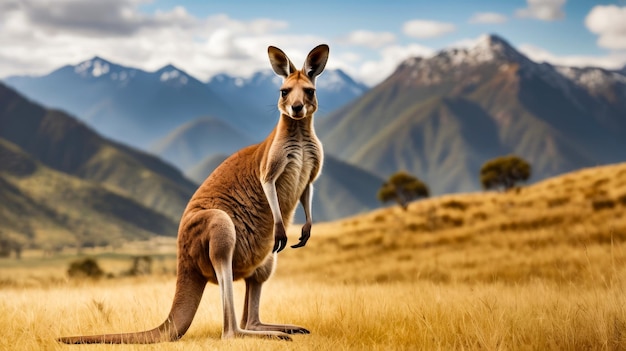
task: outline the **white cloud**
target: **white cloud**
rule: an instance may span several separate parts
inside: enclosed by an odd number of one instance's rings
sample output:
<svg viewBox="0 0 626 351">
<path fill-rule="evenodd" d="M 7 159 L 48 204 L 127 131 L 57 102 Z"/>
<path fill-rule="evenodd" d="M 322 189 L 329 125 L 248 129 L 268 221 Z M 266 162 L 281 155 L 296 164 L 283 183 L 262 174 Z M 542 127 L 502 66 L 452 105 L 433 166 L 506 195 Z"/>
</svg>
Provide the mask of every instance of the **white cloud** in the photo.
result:
<svg viewBox="0 0 626 351">
<path fill-rule="evenodd" d="M 599 46 L 610 49 L 626 49 L 626 7 L 619 7 L 614 5 L 602 6 L 594 6 L 585 19 L 585 26 L 593 33 L 599 35 L 598 42 Z"/>
<path fill-rule="evenodd" d="M 187 13 L 185 9 L 179 6 L 168 12 L 159 11 L 153 15 L 146 15 L 137 11 L 137 6 L 146 1 L 138 0 L 118 0 L 96 1 L 74 0 L 21 0 L 20 9 L 29 21 L 38 27 L 42 27 L 57 33 L 80 33 L 93 36 L 126 36 L 146 29 L 157 28 L 166 26 L 172 28 L 190 28 L 196 25 L 196 18 Z"/>
<path fill-rule="evenodd" d="M 268 43 L 284 42 L 286 51 L 303 46 L 309 47 L 322 41 L 318 38 L 313 42 L 302 42 L 308 37 L 289 37 L 278 33 L 289 26 L 287 22 L 268 19 L 237 20 L 224 15 L 217 15 L 200 18 L 191 14 L 184 8 L 179 6 L 166 11 L 157 11 L 151 14 L 142 13 L 138 7 L 147 0 L 111 0 L 95 2 L 91 0 L 0 0 L 0 77 L 18 74 L 44 74 L 65 64 L 73 64 L 97 55 L 121 64 L 149 70 L 157 69 L 168 63 L 172 63 L 201 79 L 206 79 L 215 73 L 225 71 L 231 73 L 248 72 L 267 67 L 266 50 Z"/>
<path fill-rule="evenodd" d="M 526 8 L 519 9 L 515 12 L 516 16 L 524 18 L 530 18 L 547 21 L 551 21 L 561 19 L 565 17 L 565 14 L 562 8 L 565 4 L 567 0 L 527 0 L 528 7 Z"/>
<path fill-rule="evenodd" d="M 469 23 L 474 24 L 496 24 L 505 23 L 507 20 L 507 16 L 498 13 L 490 12 L 485 12 L 483 13 L 476 13 L 469 19 Z"/>
<path fill-rule="evenodd" d="M 547 62 L 554 65 L 581 67 L 599 67 L 607 69 L 619 69 L 626 65 L 626 53 L 613 53 L 603 56 L 571 55 L 559 56 L 552 53 L 545 49 L 529 44 L 523 44 L 518 47 L 519 51 L 531 59 L 536 62 Z"/>
<path fill-rule="evenodd" d="M 408 36 L 422 39 L 438 37 L 455 31 L 456 29 L 455 25 L 451 23 L 442 22 L 427 20 L 410 20 L 412 21 L 405 22 L 403 26 L 403 32 Z"/>
<path fill-rule="evenodd" d="M 380 51 L 380 60 L 370 60 L 363 63 L 357 71 L 349 69 L 345 70 L 366 84 L 371 85 L 377 84 L 391 74 L 403 60 L 412 57 L 429 57 L 433 55 L 436 50 L 417 44 L 412 44 L 405 46 L 394 45 L 385 48 Z"/>
<path fill-rule="evenodd" d="M 395 42 L 396 39 L 394 34 L 390 32 L 376 32 L 365 30 L 357 30 L 350 33 L 344 38 L 343 37 L 340 41 L 346 44 L 353 45 L 361 46 L 369 48 L 376 49 Z"/>
</svg>

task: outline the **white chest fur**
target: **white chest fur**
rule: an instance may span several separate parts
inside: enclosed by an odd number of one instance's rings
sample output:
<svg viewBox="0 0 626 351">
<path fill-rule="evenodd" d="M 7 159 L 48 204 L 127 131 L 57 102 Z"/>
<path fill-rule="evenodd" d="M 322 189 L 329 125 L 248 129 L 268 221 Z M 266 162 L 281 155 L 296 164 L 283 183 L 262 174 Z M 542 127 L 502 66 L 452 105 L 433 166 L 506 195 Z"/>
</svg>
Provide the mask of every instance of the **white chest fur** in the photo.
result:
<svg viewBox="0 0 626 351">
<path fill-rule="evenodd" d="M 308 184 L 314 180 L 321 167 L 323 160 L 323 153 L 321 144 L 313 130 L 306 130 L 296 129 L 279 136 L 279 145 L 282 150 L 281 155 L 285 164 L 282 174 L 278 178 L 278 186 L 284 191 L 279 191 L 279 198 L 294 196 L 298 198 Z"/>
</svg>

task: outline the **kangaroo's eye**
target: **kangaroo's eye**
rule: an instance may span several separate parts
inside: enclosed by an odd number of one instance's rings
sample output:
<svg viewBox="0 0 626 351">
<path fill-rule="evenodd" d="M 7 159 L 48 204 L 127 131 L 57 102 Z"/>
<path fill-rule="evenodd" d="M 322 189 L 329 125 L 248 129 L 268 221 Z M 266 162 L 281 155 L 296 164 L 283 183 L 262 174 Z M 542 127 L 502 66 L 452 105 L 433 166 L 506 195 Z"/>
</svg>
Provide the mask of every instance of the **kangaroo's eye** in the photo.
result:
<svg viewBox="0 0 626 351">
<path fill-rule="evenodd" d="M 290 90 L 288 89 L 281 89 L 280 91 L 281 97 L 286 97 L 288 94 Z"/>
<path fill-rule="evenodd" d="M 304 90 L 305 94 L 310 97 L 312 97 L 314 95 L 315 91 L 315 89 L 309 88 L 305 89 Z"/>
</svg>

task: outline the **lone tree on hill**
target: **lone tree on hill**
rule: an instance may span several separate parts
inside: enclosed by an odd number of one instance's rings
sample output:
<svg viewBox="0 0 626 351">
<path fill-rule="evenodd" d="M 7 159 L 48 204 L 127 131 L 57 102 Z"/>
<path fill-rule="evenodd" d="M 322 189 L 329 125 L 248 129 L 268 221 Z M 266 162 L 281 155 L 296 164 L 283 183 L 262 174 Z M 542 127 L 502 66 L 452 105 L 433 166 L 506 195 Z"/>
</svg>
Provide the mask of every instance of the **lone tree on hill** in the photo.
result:
<svg viewBox="0 0 626 351">
<path fill-rule="evenodd" d="M 400 205 L 406 211 L 409 202 L 421 198 L 429 196 L 429 190 L 425 183 L 424 183 L 417 178 L 404 171 L 400 171 L 392 175 L 387 182 L 382 185 L 377 194 L 377 198 L 384 203 L 394 201 Z"/>
<path fill-rule="evenodd" d="M 503 189 L 506 191 L 512 188 L 517 184 L 525 181 L 529 179 L 531 175 L 531 165 L 522 158 L 512 155 L 498 157 L 487 161 L 482 167 L 480 171 L 480 180 L 484 189 Z"/>
</svg>

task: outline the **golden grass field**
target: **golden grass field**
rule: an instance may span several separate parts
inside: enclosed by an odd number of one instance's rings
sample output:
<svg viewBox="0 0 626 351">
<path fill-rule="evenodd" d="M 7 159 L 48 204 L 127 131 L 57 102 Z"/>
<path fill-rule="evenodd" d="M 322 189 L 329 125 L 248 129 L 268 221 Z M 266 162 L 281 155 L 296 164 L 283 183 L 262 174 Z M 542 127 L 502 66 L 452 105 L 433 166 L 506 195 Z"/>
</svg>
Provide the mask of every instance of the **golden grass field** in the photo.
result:
<svg viewBox="0 0 626 351">
<path fill-rule="evenodd" d="M 313 236 L 305 248 L 281 252 L 277 270 L 263 292 L 261 314 L 266 322 L 287 322 L 309 327 L 312 335 L 296 335 L 293 342 L 251 339 L 220 341 L 222 319 L 219 292 L 215 286 L 208 286 L 196 318 L 187 334 L 177 342 L 153 345 L 59 345 L 56 336 L 142 330 L 159 325 L 168 313 L 174 290 L 174 241 L 162 239 L 152 276 L 95 280 L 68 280 L 64 271 L 73 254 L 44 258 L 38 252 L 27 252 L 20 263 L 12 259 L 0 259 L 0 349 L 16 350 L 395 350 L 626 350 L 626 163 L 579 171 L 506 193 L 480 193 L 443 196 L 413 203 L 406 212 L 394 206 L 335 222 L 313 225 Z M 92 252 L 106 271 L 118 273 L 129 267 L 132 253 L 155 251 L 158 247 L 140 243 L 110 252 Z M 236 298 L 241 315 L 243 283 L 236 283 Z M 298 239 L 297 226 L 290 228 L 290 241 Z"/>
</svg>

